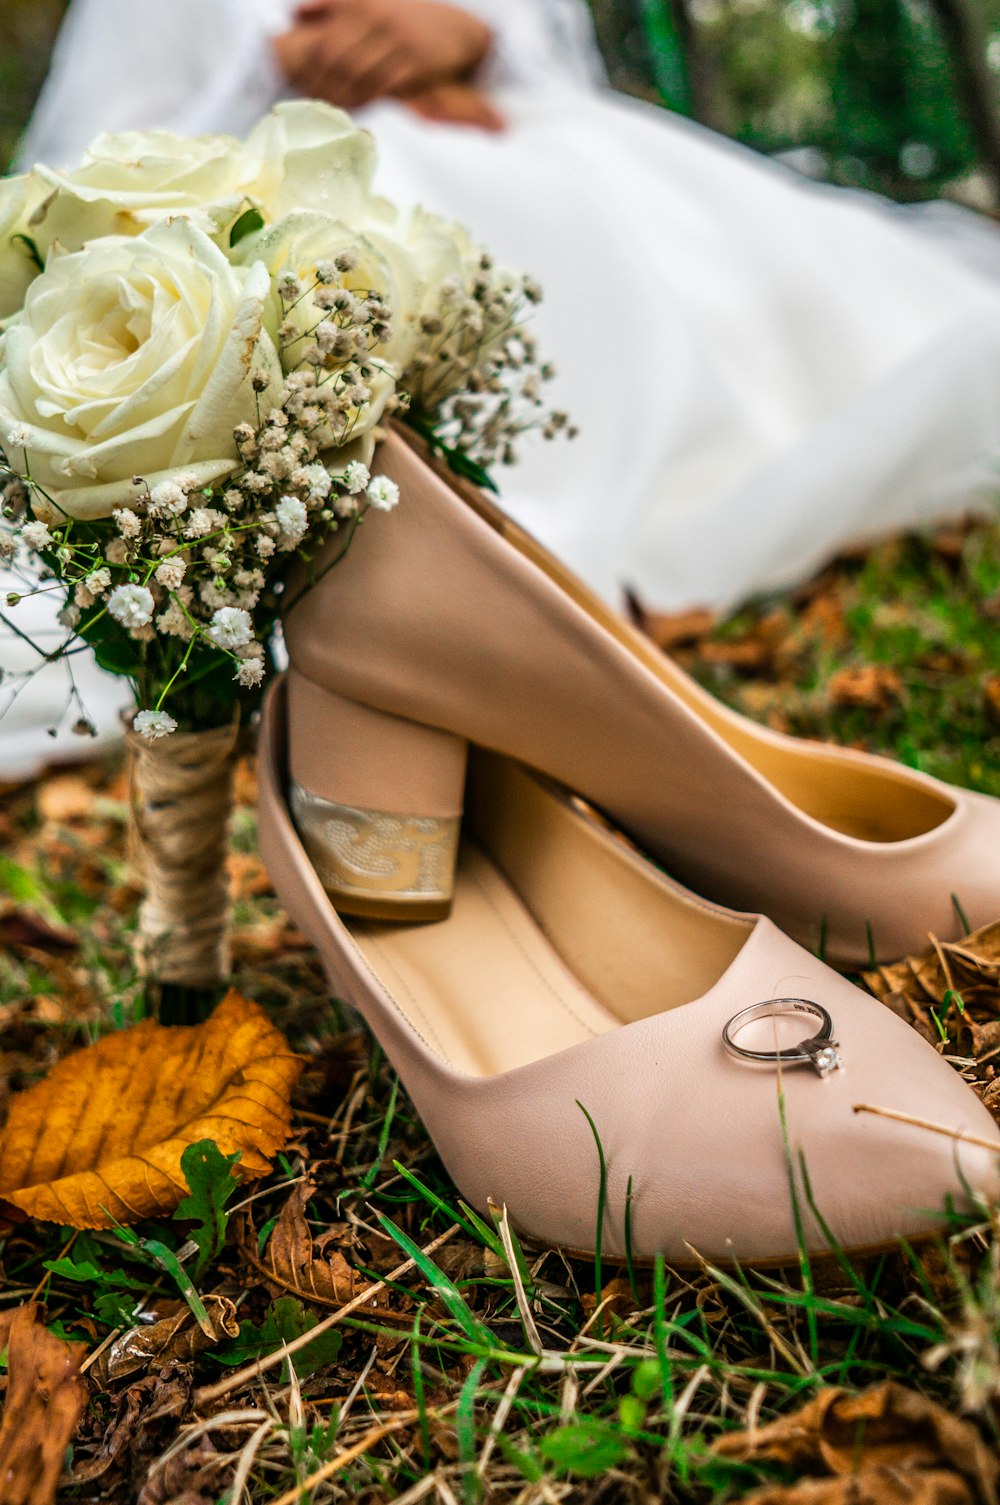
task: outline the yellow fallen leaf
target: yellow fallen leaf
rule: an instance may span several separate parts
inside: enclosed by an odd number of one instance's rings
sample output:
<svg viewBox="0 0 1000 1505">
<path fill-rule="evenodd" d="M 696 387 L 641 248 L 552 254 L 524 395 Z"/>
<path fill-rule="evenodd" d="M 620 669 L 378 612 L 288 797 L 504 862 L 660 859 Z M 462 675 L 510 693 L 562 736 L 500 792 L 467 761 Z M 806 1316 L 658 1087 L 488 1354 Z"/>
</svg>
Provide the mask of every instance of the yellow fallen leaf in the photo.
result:
<svg viewBox="0 0 1000 1505">
<path fill-rule="evenodd" d="M 261 1008 L 232 989 L 206 1022 L 192 1027 L 166 1028 L 150 1020 L 116 1033 L 61 1061 L 41 1083 L 15 1097 L 0 1139 L 0 1200 L 37 1219 L 83 1228 L 109 1227 L 171 1212 L 188 1192 L 179 1164 L 187 1145 L 210 1138 L 224 1154 L 242 1151 L 238 1172 L 244 1178 L 268 1171 L 271 1157 L 287 1140 L 290 1123 L 289 1095 L 303 1067 Z"/>
</svg>

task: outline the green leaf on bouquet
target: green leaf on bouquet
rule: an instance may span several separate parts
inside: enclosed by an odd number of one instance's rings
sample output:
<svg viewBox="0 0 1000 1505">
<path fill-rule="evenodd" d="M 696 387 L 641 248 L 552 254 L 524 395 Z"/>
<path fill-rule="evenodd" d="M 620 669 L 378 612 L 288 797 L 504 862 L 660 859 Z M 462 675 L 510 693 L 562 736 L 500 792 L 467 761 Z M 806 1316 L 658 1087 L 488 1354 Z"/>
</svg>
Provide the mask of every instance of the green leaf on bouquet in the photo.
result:
<svg viewBox="0 0 1000 1505">
<path fill-rule="evenodd" d="M 111 639 L 93 641 L 91 645 L 98 663 L 102 669 L 112 673 L 133 677 L 141 663 L 141 659 L 134 645 L 127 639 L 120 641 Z"/>
<path fill-rule="evenodd" d="M 144 662 L 143 645 L 130 637 L 125 629 L 104 611 L 100 610 L 81 620 L 76 629 L 78 636 L 90 645 L 100 666 L 109 672 L 135 678 Z"/>
<path fill-rule="evenodd" d="M 241 214 L 231 228 L 229 238 L 230 248 L 234 247 L 244 238 L 263 228 L 264 222 L 263 216 L 256 207 L 250 207 Z"/>
<path fill-rule="evenodd" d="M 434 454 L 439 455 L 454 473 L 484 489 L 497 493 L 499 489 L 487 470 L 471 458 L 464 450 L 449 445 L 439 435 L 434 415 L 417 406 L 411 406 L 402 416 L 404 422 L 425 439 Z"/>
<path fill-rule="evenodd" d="M 441 452 L 447 463 L 454 473 L 472 482 L 482 488 L 498 493 L 499 489 L 489 472 L 481 465 L 471 459 L 462 450 L 444 448 Z"/>
</svg>

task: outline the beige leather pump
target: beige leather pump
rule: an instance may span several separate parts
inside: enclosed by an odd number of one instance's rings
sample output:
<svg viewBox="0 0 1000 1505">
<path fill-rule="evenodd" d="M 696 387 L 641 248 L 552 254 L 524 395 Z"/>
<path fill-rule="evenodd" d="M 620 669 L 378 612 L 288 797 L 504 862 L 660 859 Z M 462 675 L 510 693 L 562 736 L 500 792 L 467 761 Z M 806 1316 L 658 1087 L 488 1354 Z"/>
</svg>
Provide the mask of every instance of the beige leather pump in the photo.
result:
<svg viewBox="0 0 1000 1505">
<path fill-rule="evenodd" d="M 476 750 L 471 762 L 464 831 L 456 845 L 449 917 L 428 924 L 341 917 L 335 909 L 345 851 L 374 894 L 392 863 L 404 863 L 415 893 L 439 877 L 434 841 L 442 815 L 389 827 L 359 855 L 352 812 L 308 803 L 301 837 L 291 815 L 299 796 L 287 764 L 295 681 L 281 680 L 267 695 L 260 747 L 261 851 L 284 904 L 320 951 L 335 992 L 358 1008 L 392 1060 L 461 1193 L 479 1210 L 506 1205 L 516 1228 L 530 1240 L 585 1252 L 594 1250 L 601 1174 L 590 1114 L 608 1160 L 602 1246 L 608 1255 L 694 1260 L 787 1261 L 797 1252 L 788 1167 L 805 1158 L 816 1208 L 838 1243 L 868 1250 L 936 1229 L 945 1197 L 996 1196 L 1000 1132 L 966 1084 L 913 1030 L 778 931 L 769 920 L 715 908 L 682 890 L 586 808 L 506 759 Z M 334 744 L 331 733 L 315 750 L 363 795 L 366 769 L 349 742 Z M 853 1109 L 863 1102 L 938 1123 L 958 1139 Z M 806 1242 L 816 1252 L 828 1246 L 823 1227 L 799 1189 Z M 782 1091 L 788 1128 L 787 1153 L 778 1112 Z M 377 772 L 382 751 L 373 743 L 366 758 Z M 320 879 L 332 875 L 333 902 Z M 399 776 L 409 767 L 400 745 Z"/>
<path fill-rule="evenodd" d="M 735 907 L 764 912 L 796 939 L 844 966 L 896 958 L 962 932 L 953 894 L 974 928 L 1000 916 L 1000 802 L 960 790 L 881 758 L 790 738 L 753 724 L 718 703 L 591 594 L 479 492 L 440 475 L 399 431 L 379 449 L 377 467 L 400 485 L 403 500 L 392 516 L 365 523 L 337 568 L 322 573 L 340 547 L 336 540 L 316 563 L 317 582 L 286 617 L 293 810 L 304 826 L 335 806 L 349 835 L 329 856 L 324 878 L 343 911 L 362 915 L 434 918 L 448 912 L 458 838 L 466 747 L 470 741 L 517 758 L 583 795 L 698 892 Z"/>
</svg>

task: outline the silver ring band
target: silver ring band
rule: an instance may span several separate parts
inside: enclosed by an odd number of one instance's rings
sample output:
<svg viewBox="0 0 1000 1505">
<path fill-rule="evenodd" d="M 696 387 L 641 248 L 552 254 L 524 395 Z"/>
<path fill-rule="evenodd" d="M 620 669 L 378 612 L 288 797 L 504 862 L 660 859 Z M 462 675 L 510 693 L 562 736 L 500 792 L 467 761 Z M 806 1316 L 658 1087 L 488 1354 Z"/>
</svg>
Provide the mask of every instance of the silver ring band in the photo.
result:
<svg viewBox="0 0 1000 1505">
<path fill-rule="evenodd" d="M 772 1065 L 810 1064 L 822 1078 L 841 1067 L 842 1061 L 838 1051 L 831 1016 L 820 1004 L 805 998 L 788 997 L 765 1000 L 748 1006 L 729 1019 L 722 1032 L 723 1042 L 731 1054 L 748 1061 Z M 746 1026 L 759 1019 L 780 1016 L 801 1016 L 817 1023 L 819 1027 L 814 1034 L 786 1050 L 762 1051 L 739 1046 L 735 1037 Z"/>
</svg>

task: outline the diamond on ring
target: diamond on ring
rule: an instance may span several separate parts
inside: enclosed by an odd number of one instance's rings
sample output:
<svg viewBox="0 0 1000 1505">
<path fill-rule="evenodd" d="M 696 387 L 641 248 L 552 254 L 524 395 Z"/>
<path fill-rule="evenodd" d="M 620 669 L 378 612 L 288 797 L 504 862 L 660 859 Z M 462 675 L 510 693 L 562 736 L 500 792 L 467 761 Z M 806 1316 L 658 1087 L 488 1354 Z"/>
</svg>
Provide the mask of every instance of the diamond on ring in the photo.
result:
<svg viewBox="0 0 1000 1505">
<path fill-rule="evenodd" d="M 842 1058 L 834 1047 L 835 1042 L 812 1049 L 809 1048 L 812 1042 L 803 1042 L 802 1049 L 807 1050 L 812 1064 L 819 1075 L 825 1077 L 842 1066 Z"/>
</svg>

